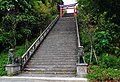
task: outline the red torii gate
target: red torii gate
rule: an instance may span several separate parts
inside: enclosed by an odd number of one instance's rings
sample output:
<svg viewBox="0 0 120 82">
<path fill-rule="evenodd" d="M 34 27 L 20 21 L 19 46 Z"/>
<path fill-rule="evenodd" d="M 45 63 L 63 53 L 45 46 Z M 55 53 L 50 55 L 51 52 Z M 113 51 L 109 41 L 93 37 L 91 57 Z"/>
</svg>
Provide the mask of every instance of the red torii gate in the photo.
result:
<svg viewBox="0 0 120 82">
<path fill-rule="evenodd" d="M 74 9 L 74 16 L 76 16 L 76 4 L 78 3 L 73 3 L 75 4 L 63 5 L 59 5 L 60 7 L 60 18 L 62 18 L 62 14 L 63 12 L 61 11 L 68 9 Z M 74 8 L 71 8 L 72 7 Z"/>
</svg>

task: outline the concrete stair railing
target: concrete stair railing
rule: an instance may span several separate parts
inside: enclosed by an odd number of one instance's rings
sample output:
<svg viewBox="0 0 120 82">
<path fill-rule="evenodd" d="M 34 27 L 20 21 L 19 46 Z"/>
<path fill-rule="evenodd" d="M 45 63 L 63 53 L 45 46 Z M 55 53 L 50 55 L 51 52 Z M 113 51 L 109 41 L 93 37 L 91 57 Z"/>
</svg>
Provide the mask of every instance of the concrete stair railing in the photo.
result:
<svg viewBox="0 0 120 82">
<path fill-rule="evenodd" d="M 24 68 L 26 64 L 30 59 L 31 57 L 34 53 L 38 47 L 42 42 L 50 31 L 53 27 L 59 18 L 59 16 L 57 16 L 50 24 L 43 32 L 36 40 L 24 54 L 22 57 L 22 70 Z"/>
</svg>

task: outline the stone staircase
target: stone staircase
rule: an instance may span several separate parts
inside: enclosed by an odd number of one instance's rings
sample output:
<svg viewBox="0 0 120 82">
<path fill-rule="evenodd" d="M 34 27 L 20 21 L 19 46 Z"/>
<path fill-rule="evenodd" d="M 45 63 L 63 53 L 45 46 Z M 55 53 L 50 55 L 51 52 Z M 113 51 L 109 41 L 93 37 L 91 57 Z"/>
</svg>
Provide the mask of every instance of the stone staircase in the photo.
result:
<svg viewBox="0 0 120 82">
<path fill-rule="evenodd" d="M 63 17 L 63 18 L 58 20 L 57 24 L 56 24 L 48 35 L 43 42 L 39 47 L 38 49 L 32 57 L 31 59 L 26 66 L 22 74 L 18 75 L 20 76 L 24 76 L 41 77 L 75 77 L 76 73 L 76 69 L 77 53 L 77 44 L 76 32 L 75 21 L 74 17 Z"/>
</svg>

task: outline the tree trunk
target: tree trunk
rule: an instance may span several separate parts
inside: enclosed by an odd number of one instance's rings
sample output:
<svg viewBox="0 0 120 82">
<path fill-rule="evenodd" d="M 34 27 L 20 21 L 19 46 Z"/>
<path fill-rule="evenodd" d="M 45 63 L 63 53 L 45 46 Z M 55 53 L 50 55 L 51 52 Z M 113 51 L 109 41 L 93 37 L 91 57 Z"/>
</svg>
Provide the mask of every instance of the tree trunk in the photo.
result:
<svg viewBox="0 0 120 82">
<path fill-rule="evenodd" d="M 28 33 L 26 36 L 26 47 L 25 47 L 27 51 L 28 45 Z"/>
</svg>

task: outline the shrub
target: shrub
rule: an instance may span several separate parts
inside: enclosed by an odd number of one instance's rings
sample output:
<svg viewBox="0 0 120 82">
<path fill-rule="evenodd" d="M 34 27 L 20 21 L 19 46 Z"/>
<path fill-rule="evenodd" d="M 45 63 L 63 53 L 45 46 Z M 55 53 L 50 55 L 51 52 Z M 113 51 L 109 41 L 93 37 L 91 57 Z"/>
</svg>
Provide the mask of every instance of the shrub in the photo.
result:
<svg viewBox="0 0 120 82">
<path fill-rule="evenodd" d="M 118 58 L 115 56 L 111 55 L 107 55 L 103 54 L 100 60 L 100 66 L 103 68 L 108 68 L 119 69 L 120 67 L 120 58 Z"/>
<path fill-rule="evenodd" d="M 85 51 L 85 58 L 88 64 L 90 60 L 90 54 L 92 50 L 90 46 L 91 45 L 93 46 L 91 47 L 95 50 L 94 53 L 95 54 L 97 55 L 100 66 L 93 66 L 91 67 L 91 71 L 88 75 L 88 79 L 89 77 L 92 81 L 96 81 L 98 79 L 102 81 L 104 81 L 107 79 L 114 79 L 115 82 L 119 81 L 120 79 L 120 42 L 120 23 L 118 22 L 120 17 L 118 16 L 120 16 L 119 12 L 116 12 L 116 10 L 118 10 L 119 6 L 118 5 L 120 2 L 119 0 L 115 5 L 115 1 L 109 0 L 111 1 L 95 0 L 78 0 L 79 5 L 78 9 L 80 13 L 78 14 L 78 18 L 79 22 L 80 32 L 81 42 L 84 47 Z M 91 61 L 90 64 L 95 65 L 93 55 L 91 59 L 93 60 L 91 64 Z M 115 11 L 114 8 L 116 8 L 116 9 Z M 112 12 L 113 11 L 115 12 Z"/>
<path fill-rule="evenodd" d="M 120 80 L 120 70 L 118 70 L 111 68 L 102 68 L 98 66 L 92 66 L 91 68 L 91 72 L 86 76 L 88 77 L 90 81 L 97 81 L 95 80 L 103 81 L 112 79 L 116 81 Z"/>
<path fill-rule="evenodd" d="M 108 53 L 109 51 L 111 46 L 112 46 L 110 42 L 111 42 L 111 38 L 110 34 L 106 31 L 99 31 L 101 32 L 96 32 L 94 36 L 95 47 L 95 51 L 96 50 L 98 55 L 100 55 L 104 53 Z"/>
</svg>

